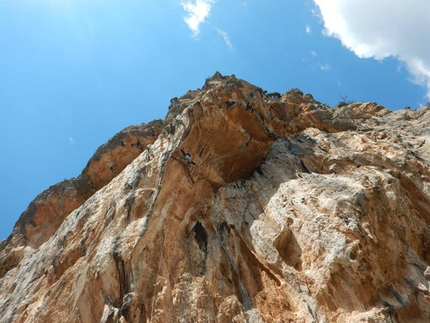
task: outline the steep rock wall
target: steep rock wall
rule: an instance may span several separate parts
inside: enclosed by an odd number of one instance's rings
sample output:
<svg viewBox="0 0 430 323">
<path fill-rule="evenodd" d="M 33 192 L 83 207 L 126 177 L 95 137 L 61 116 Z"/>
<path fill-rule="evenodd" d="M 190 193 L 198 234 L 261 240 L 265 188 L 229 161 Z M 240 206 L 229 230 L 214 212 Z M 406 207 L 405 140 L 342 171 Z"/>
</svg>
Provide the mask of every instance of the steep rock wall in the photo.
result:
<svg viewBox="0 0 430 323">
<path fill-rule="evenodd" d="M 116 155 L 127 167 L 96 166 L 103 157 L 91 160 L 85 173 L 102 183 L 74 209 L 61 208 L 63 216 L 52 228 L 44 222 L 44 238 L 37 243 L 13 244 L 20 231 L 15 229 L 10 239 L 2 243 L 0 293 L 0 322 L 15 322 L 428 322 L 430 318 L 430 252 L 430 109 L 390 111 L 374 103 L 359 103 L 332 109 L 297 90 L 291 90 L 278 99 L 268 99 L 262 90 L 244 81 L 217 73 L 199 90 L 191 92 L 175 101 L 169 110 L 165 129 L 154 130 L 150 148 L 143 147 L 136 157 L 127 158 L 131 144 L 119 145 L 125 149 Z M 23 217 L 16 227 L 34 226 L 34 219 Z M 192 156 L 193 165 L 185 159 L 181 149 Z M 46 216 L 55 216 L 55 211 L 47 209 Z M 116 174 L 104 176 L 107 168 Z M 110 155 L 111 148 L 100 150 Z M 40 208 L 50 204 L 42 200 Z M 73 194 L 83 194 L 78 187 Z"/>
<path fill-rule="evenodd" d="M 154 142 L 163 129 L 163 122 L 157 120 L 147 124 L 143 124 L 139 126 L 130 126 L 118 133 L 96 151 L 81 174 L 76 178 L 65 180 L 47 189 L 34 199 L 20 217 L 8 239 L 0 242 L 0 278 L 11 268 L 16 266 L 26 253 L 26 249 L 35 249 L 48 240 L 70 213 L 81 205 L 98 190 L 107 184 L 150 145 Z"/>
</svg>

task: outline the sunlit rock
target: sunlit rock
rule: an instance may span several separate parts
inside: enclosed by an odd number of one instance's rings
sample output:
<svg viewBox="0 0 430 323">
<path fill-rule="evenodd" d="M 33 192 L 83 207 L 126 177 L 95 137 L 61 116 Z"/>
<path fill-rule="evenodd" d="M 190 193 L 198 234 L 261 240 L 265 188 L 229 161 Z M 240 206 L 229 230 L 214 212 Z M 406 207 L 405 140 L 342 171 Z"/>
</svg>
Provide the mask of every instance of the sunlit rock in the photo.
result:
<svg viewBox="0 0 430 323">
<path fill-rule="evenodd" d="M 173 99 L 165 120 L 125 129 L 98 150 L 79 177 L 53 186 L 36 198 L 18 221 L 10 237 L 1 243 L 0 264 L 0 322 L 424 322 L 430 321 L 430 109 L 391 111 L 375 103 L 353 103 L 332 109 L 295 88 L 278 97 L 235 77 L 216 73 L 202 88 Z"/>
</svg>

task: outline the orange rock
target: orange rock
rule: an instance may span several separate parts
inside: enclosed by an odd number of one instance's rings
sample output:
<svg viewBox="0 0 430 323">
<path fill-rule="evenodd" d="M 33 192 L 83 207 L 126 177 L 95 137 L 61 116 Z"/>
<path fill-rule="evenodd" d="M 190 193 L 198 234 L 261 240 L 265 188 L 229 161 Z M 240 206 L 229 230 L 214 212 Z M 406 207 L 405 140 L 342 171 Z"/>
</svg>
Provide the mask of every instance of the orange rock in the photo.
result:
<svg viewBox="0 0 430 323">
<path fill-rule="evenodd" d="M 355 103 L 335 108 L 328 107 L 294 88 L 280 97 L 266 97 L 264 91 L 242 80 L 217 73 L 207 80 L 202 90 L 192 91 L 172 101 L 165 120 L 125 129 L 99 148 L 79 177 L 53 186 L 36 198 L 18 221 L 10 237 L 1 243 L 0 262 L 0 318 L 6 322 L 339 322 L 428 322 L 430 318 L 429 282 L 430 218 L 430 109 L 390 111 L 374 103 Z M 195 165 L 185 162 L 181 149 L 190 154 Z"/>
</svg>

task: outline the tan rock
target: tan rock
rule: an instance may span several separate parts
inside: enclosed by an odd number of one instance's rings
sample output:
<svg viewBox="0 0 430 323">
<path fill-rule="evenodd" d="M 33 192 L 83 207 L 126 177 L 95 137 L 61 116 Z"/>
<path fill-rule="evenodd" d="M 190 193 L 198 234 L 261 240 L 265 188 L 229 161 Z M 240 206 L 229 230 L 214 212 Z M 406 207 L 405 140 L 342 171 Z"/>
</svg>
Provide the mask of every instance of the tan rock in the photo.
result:
<svg viewBox="0 0 430 323">
<path fill-rule="evenodd" d="M 0 256 L 3 260 L 0 266 L 0 278 L 4 275 L 7 270 L 16 265 L 24 256 L 25 246 L 32 248 L 37 248 L 49 238 L 58 228 L 67 216 L 74 210 L 80 206 L 93 194 L 108 183 L 139 155 L 144 151 L 148 144 L 153 143 L 162 130 L 163 123 L 159 121 L 154 121 L 146 125 L 130 126 L 117 134 L 97 150 L 79 177 L 64 181 L 52 186 L 38 196 L 28 207 L 21 216 L 14 228 L 13 232 L 7 241 L 3 241 L 0 250 Z"/>
<path fill-rule="evenodd" d="M 163 130 L 155 123 L 151 134 L 125 134 L 98 151 L 83 173 L 94 182 L 92 191 L 86 186 L 75 186 L 64 195 L 57 189 L 34 200 L 35 211 L 21 218 L 9 239 L 1 243 L 0 321 L 9 322 L 386 322 L 428 322 L 430 318 L 430 299 L 421 289 L 427 287 L 427 269 L 430 262 L 430 134 L 430 108 L 413 111 L 390 111 L 374 103 L 360 103 L 331 109 L 298 90 L 289 91 L 279 98 L 267 98 L 262 90 L 242 80 L 217 73 L 202 88 L 172 101 Z M 195 166 L 185 159 L 181 149 L 190 155 Z M 44 220 L 39 220 L 38 211 L 43 209 Z M 73 204 L 60 202 L 73 197 Z"/>
</svg>

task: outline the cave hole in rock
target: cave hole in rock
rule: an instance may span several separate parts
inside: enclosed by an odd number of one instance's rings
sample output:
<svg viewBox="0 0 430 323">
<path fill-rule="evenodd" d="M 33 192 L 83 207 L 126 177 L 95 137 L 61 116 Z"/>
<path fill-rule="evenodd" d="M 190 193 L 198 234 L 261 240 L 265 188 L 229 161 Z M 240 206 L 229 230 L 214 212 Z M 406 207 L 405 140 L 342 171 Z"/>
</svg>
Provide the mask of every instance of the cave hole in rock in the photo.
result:
<svg viewBox="0 0 430 323">
<path fill-rule="evenodd" d="M 202 251 L 206 252 L 207 250 L 207 246 L 208 236 L 207 232 L 203 226 L 200 222 L 201 221 L 197 221 L 193 227 L 191 231 L 195 233 L 194 238 L 197 244 Z"/>
<path fill-rule="evenodd" d="M 293 267 L 300 272 L 302 269 L 302 262 L 301 258 L 302 250 L 296 238 L 290 228 L 285 228 L 280 234 L 274 243 L 275 248 L 277 249 L 282 259 L 288 266 Z"/>
<path fill-rule="evenodd" d="M 193 274 L 200 275 L 204 275 L 206 271 L 206 262 L 208 255 L 208 234 L 206 230 L 203 226 L 199 220 L 192 226 L 191 230 L 187 236 L 185 241 L 185 245 L 187 250 L 190 268 Z M 190 245 L 190 239 L 195 241 Z"/>
</svg>

